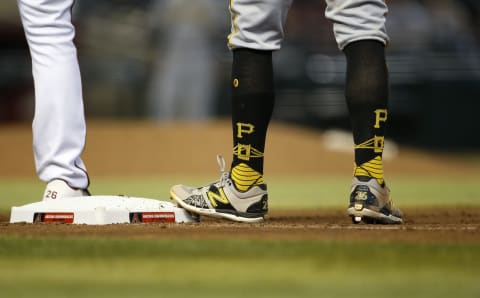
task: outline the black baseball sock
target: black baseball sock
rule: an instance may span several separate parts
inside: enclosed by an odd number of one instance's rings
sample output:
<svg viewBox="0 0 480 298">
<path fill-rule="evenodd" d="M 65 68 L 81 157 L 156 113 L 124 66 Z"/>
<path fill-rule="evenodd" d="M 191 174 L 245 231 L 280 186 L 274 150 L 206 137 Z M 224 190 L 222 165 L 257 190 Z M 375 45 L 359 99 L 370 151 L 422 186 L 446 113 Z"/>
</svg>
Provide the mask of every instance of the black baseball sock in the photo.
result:
<svg viewBox="0 0 480 298">
<path fill-rule="evenodd" d="M 380 184 L 383 184 L 383 169 L 382 156 L 384 145 L 385 125 L 387 120 L 388 112 L 387 108 L 389 92 L 388 73 L 385 58 L 385 48 L 383 43 L 373 40 L 362 40 L 347 45 L 344 50 L 347 60 L 346 98 L 350 116 L 355 146 L 355 157 L 354 176 L 368 176 L 376 178 Z"/>
<path fill-rule="evenodd" d="M 233 143 L 233 159 L 231 169 L 231 176 L 237 188 L 243 191 L 247 190 L 253 185 L 263 183 L 263 174 L 264 152 L 267 128 L 272 115 L 274 104 L 274 95 L 272 57 L 272 51 L 264 51 L 248 49 L 235 49 L 233 53 L 232 82 L 232 121 Z"/>
</svg>

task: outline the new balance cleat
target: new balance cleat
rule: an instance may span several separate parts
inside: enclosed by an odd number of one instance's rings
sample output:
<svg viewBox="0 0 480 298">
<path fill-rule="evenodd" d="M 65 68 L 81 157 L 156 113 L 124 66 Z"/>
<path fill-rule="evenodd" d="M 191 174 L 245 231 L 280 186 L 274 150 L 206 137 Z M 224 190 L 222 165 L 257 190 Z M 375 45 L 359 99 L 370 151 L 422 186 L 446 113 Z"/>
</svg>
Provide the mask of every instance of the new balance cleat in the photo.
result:
<svg viewBox="0 0 480 298">
<path fill-rule="evenodd" d="M 352 188 L 350 199 L 350 203 L 347 212 L 354 223 L 358 223 L 362 222 L 372 224 L 403 224 L 403 213 L 395 206 L 390 198 L 390 190 L 385 185 L 381 186 L 375 178 L 359 176 L 361 177 L 353 177 Z"/>
<path fill-rule="evenodd" d="M 49 182 L 46 187 L 43 197 L 42 201 L 60 199 L 70 197 L 90 196 L 89 190 L 83 189 L 77 189 L 70 187 L 64 180 L 56 179 Z"/>
<path fill-rule="evenodd" d="M 176 185 L 171 188 L 170 193 L 171 197 L 178 205 L 191 212 L 200 215 L 226 219 L 239 222 L 255 223 L 264 221 L 264 216 L 268 211 L 268 197 L 266 184 L 260 184 L 254 185 L 245 191 L 238 191 L 230 177 L 230 173 L 225 171 L 225 162 L 222 156 L 218 155 L 217 159 L 221 172 L 221 179 L 206 186 L 197 188 L 181 185 Z"/>
</svg>

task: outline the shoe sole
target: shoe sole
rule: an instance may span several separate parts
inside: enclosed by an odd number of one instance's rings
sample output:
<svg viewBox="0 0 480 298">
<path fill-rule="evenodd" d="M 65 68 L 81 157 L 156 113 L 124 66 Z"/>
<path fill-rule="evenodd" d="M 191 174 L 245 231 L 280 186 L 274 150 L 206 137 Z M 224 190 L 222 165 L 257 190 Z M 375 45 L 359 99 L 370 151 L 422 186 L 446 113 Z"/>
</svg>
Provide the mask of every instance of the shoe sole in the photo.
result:
<svg viewBox="0 0 480 298">
<path fill-rule="evenodd" d="M 252 223 L 259 223 L 264 221 L 264 217 L 256 217 L 250 218 L 234 215 L 236 214 L 218 212 L 214 209 L 210 209 L 198 208 L 185 203 L 175 195 L 174 191 L 170 191 L 170 197 L 180 206 L 190 212 L 200 215 L 222 219 L 226 219 L 237 222 Z"/>
<path fill-rule="evenodd" d="M 403 219 L 395 216 L 391 214 L 387 215 L 365 208 L 360 211 L 356 210 L 353 206 L 347 209 L 348 216 L 349 215 L 354 223 L 358 223 L 362 222 L 369 224 L 403 224 Z"/>
</svg>

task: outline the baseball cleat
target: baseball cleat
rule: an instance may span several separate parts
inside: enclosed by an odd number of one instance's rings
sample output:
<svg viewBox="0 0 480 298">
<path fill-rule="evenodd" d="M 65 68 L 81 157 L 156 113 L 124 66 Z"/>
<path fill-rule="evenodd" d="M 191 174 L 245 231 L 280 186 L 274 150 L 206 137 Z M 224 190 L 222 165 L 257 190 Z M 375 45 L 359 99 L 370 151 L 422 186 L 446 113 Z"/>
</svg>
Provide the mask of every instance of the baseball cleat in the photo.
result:
<svg viewBox="0 0 480 298">
<path fill-rule="evenodd" d="M 268 211 L 268 203 L 267 184 L 262 184 L 254 185 L 245 191 L 240 191 L 236 189 L 233 182 L 230 177 L 230 173 L 225 171 L 225 162 L 222 156 L 218 155 L 217 159 L 221 172 L 221 178 L 217 181 L 202 187 L 196 188 L 183 185 L 176 185 L 171 188 L 170 193 L 171 198 L 181 207 L 195 214 L 218 218 L 222 218 L 234 221 L 252 223 L 261 222 L 264 220 L 264 216 Z"/>
<path fill-rule="evenodd" d="M 375 178 L 359 176 L 361 177 L 353 177 L 352 188 L 350 199 L 350 203 L 347 212 L 352 219 L 353 223 L 358 223 L 363 222 L 369 224 L 403 224 L 403 215 L 400 209 L 396 208 L 390 198 L 390 190 L 385 185 L 381 186 Z"/>
<path fill-rule="evenodd" d="M 44 193 L 43 197 L 43 201 L 60 199 L 70 197 L 90 196 L 89 190 L 83 189 L 77 189 L 70 187 L 64 180 L 56 179 L 49 182 L 46 187 Z"/>
</svg>

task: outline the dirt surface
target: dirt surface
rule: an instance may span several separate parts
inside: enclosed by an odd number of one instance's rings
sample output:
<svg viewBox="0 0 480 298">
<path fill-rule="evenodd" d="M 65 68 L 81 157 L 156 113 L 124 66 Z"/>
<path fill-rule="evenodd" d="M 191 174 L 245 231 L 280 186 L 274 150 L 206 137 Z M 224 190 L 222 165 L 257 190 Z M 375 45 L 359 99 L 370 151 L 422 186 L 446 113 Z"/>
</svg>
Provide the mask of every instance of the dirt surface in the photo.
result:
<svg viewBox="0 0 480 298">
<path fill-rule="evenodd" d="M 464 208 L 413 209 L 404 211 L 407 215 L 405 224 L 396 226 L 353 224 L 345 214 L 345 210 L 311 210 L 287 212 L 273 210 L 262 224 L 240 224 L 206 218 L 195 224 L 143 224 L 94 226 L 55 224 L 8 224 L 8 214 L 0 214 L 0 235 L 38 236 L 133 237 L 147 238 L 166 237 L 193 238 L 233 238 L 288 239 L 363 240 L 418 242 L 441 242 L 480 241 L 480 208 Z M 202 123 L 100 122 L 89 123 L 86 150 L 84 155 L 91 177 L 107 176 L 195 175 L 216 173 L 215 155 L 222 152 L 228 163 L 231 150 L 230 124 L 226 120 Z M 345 142 L 343 134 L 329 134 L 329 139 L 323 132 L 274 123 L 269 132 L 267 144 L 266 173 L 273 174 L 304 175 L 314 174 L 343 175 L 351 173 L 352 162 L 351 145 Z M 479 164 L 472 164 L 458 158 L 401 148 L 398 152 L 394 149 L 385 163 L 386 172 L 391 175 L 436 175 L 461 177 L 480 173 Z M 31 129 L 29 125 L 0 126 L 0 177 L 35 177 L 31 141 Z M 328 143 L 336 142 L 336 149 L 329 149 Z"/>
<path fill-rule="evenodd" d="M 5 217 L 1 219 L 0 228 L 0 235 L 19 236 L 36 236 L 104 237 L 127 238 L 168 238 L 243 239 L 247 238 L 258 239 L 290 239 L 368 241 L 398 241 L 410 243 L 432 243 L 480 242 L 480 209 L 461 208 L 457 209 L 407 210 L 408 216 L 404 225 L 378 225 L 352 224 L 350 220 L 342 210 L 314 211 L 272 212 L 264 223 L 258 224 L 244 224 L 212 219 L 204 217 L 200 223 L 178 224 L 141 224 L 94 226 L 58 224 L 8 224 Z"/>
</svg>

